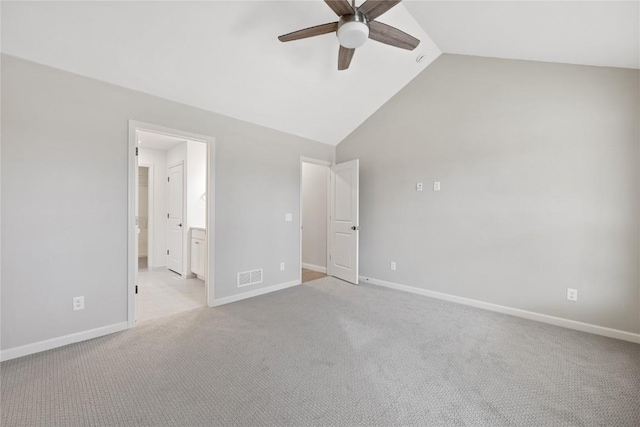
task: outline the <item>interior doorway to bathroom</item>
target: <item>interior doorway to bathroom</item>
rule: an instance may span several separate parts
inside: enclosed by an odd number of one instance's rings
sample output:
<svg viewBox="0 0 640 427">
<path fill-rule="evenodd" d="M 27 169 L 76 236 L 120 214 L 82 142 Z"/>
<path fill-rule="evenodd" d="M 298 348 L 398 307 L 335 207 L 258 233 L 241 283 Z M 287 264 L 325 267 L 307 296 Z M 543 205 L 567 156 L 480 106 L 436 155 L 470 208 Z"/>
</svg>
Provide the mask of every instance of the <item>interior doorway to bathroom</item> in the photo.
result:
<svg viewBox="0 0 640 427">
<path fill-rule="evenodd" d="M 135 258 L 133 304 L 129 311 L 134 318 L 133 324 L 205 306 L 208 301 L 208 277 L 210 266 L 209 248 L 210 232 L 208 225 L 210 221 L 209 212 L 213 213 L 209 205 L 207 196 L 211 174 L 210 144 L 205 141 L 165 130 L 139 128 L 135 130 L 136 157 L 135 162 Z"/>
</svg>

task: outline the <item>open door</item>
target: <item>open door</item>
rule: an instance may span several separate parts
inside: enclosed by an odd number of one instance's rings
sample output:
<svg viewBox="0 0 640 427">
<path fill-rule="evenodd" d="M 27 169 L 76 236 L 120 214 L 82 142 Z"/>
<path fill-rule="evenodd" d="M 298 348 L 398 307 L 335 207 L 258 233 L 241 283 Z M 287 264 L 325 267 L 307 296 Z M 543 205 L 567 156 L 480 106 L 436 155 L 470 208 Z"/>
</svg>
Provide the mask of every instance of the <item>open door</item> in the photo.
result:
<svg viewBox="0 0 640 427">
<path fill-rule="evenodd" d="M 183 229 L 184 197 L 184 183 L 183 164 L 181 163 L 169 168 L 168 187 L 168 213 L 167 217 L 168 233 L 167 241 L 168 245 L 167 258 L 167 268 L 179 274 L 183 274 L 183 244 L 184 240 Z"/>
<path fill-rule="evenodd" d="M 358 284 L 359 264 L 359 161 L 358 159 L 335 165 L 331 169 L 330 202 L 329 249 L 328 269 L 327 274 L 341 279 L 351 283 Z"/>
</svg>

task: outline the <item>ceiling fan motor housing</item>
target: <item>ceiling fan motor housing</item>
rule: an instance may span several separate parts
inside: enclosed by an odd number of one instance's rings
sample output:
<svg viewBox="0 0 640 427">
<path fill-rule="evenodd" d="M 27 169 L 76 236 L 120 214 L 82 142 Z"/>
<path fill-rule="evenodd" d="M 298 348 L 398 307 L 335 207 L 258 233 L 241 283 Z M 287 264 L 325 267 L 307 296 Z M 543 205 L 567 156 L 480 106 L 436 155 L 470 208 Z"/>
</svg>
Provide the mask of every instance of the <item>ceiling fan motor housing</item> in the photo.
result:
<svg viewBox="0 0 640 427">
<path fill-rule="evenodd" d="M 365 15 L 358 11 L 353 14 L 340 16 L 338 31 L 336 32 L 340 45 L 349 49 L 354 49 L 362 46 L 369 39 L 369 25 L 368 20 Z"/>
</svg>

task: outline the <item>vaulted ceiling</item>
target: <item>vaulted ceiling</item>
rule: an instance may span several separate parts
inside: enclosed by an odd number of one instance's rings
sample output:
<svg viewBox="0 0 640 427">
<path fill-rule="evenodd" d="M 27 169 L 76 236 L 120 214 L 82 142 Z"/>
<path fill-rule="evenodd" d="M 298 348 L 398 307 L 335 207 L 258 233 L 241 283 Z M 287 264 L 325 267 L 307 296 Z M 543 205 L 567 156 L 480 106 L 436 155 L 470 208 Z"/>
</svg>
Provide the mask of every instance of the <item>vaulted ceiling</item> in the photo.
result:
<svg viewBox="0 0 640 427">
<path fill-rule="evenodd" d="M 399 49 L 370 40 L 356 52 L 348 71 L 337 71 L 338 43 L 334 33 L 284 44 L 277 39 L 279 35 L 310 26 L 337 21 L 338 17 L 323 1 L 251 1 L 205 2 L 2 2 L 2 51 L 8 54 L 180 102 L 300 136 L 336 145 L 427 66 L 440 52 L 402 4 L 380 17 L 380 21 L 399 28 L 422 40 L 415 52 Z M 416 57 L 423 52 L 428 56 L 424 62 L 416 63 Z"/>
<path fill-rule="evenodd" d="M 405 1 L 407 8 L 443 52 L 468 55 L 611 67 L 640 68 L 640 0 L 613 1 Z"/>
<path fill-rule="evenodd" d="M 616 67 L 640 68 L 640 11 L 638 1 L 469 1 L 405 1 L 378 19 L 407 32 L 422 40 L 416 51 L 407 51 L 370 41 L 357 51 L 348 71 L 337 71 L 338 42 L 333 34 L 286 43 L 279 42 L 276 36 L 302 28 L 338 20 L 336 14 L 322 1 L 111 2 L 1 2 L 1 48 L 4 53 L 176 101 L 315 140 L 335 145 L 356 128 L 443 52 L 447 53 Z M 415 61 L 419 55 L 426 55 L 422 62 Z"/>
</svg>

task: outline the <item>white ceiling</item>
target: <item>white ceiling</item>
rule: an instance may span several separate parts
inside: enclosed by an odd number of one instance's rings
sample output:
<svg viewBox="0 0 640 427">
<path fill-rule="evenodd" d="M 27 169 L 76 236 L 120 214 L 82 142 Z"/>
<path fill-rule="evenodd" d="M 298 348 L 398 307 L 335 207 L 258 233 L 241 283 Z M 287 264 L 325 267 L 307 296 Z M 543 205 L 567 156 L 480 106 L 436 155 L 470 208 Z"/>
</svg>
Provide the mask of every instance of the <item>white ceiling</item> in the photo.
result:
<svg viewBox="0 0 640 427">
<path fill-rule="evenodd" d="M 174 137 L 167 135 L 155 133 L 144 131 L 138 131 L 138 143 L 141 148 L 147 148 L 161 150 L 168 150 L 185 141 L 184 139 Z"/>
<path fill-rule="evenodd" d="M 414 35 L 423 42 L 412 52 L 370 41 L 357 51 L 348 71 L 337 72 L 338 43 L 334 34 L 287 43 L 279 43 L 276 36 L 306 27 L 336 21 L 337 17 L 323 1 L 265 2 L 218 1 L 211 2 L 2 2 L 2 52 L 72 72 L 330 144 L 337 144 L 396 93 L 441 53 L 402 4 L 378 19 Z M 416 57 L 422 53 L 428 54 L 425 62 L 417 63 Z"/>
<path fill-rule="evenodd" d="M 304 137 L 335 145 L 357 127 L 443 52 L 470 55 L 640 69 L 640 1 L 404 1 L 379 19 L 418 37 L 423 43 L 412 53 L 370 41 L 357 51 L 349 71 L 337 72 L 337 40 L 333 34 L 287 43 L 279 43 L 276 36 L 302 28 L 337 20 L 335 14 L 320 0 L 308 1 L 122 2 L 1 2 L 1 50 L 5 53 Z M 426 61 L 415 62 L 417 56 L 426 53 Z"/>
<path fill-rule="evenodd" d="M 640 68 L 640 1 L 629 1 L 406 1 L 405 5 L 443 52 L 468 55 L 576 64 L 630 68 Z"/>
</svg>

